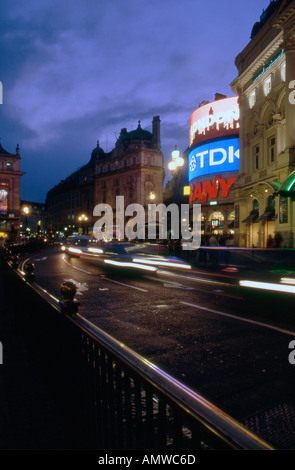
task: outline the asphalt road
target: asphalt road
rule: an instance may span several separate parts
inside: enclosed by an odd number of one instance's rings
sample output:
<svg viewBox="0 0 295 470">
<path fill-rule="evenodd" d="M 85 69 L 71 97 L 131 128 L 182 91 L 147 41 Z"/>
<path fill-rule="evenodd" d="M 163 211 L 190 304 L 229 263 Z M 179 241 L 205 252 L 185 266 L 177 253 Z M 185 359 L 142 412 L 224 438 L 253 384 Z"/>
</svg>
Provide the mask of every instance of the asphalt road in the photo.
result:
<svg viewBox="0 0 295 470">
<path fill-rule="evenodd" d="M 35 264 L 35 282 L 57 298 L 61 299 L 60 286 L 66 280 L 74 281 L 78 289 L 76 297 L 80 302 L 79 313 L 116 338 L 141 354 L 173 376 L 182 381 L 229 414 L 280 448 L 295 448 L 295 365 L 290 364 L 288 358 L 290 353 L 289 342 L 295 338 L 294 305 L 292 294 L 280 294 L 241 288 L 235 272 L 218 272 L 193 269 L 189 271 L 160 269 L 156 272 L 140 272 L 127 273 L 123 270 L 103 269 L 94 262 L 69 256 L 55 249 L 25 257 Z"/>
</svg>

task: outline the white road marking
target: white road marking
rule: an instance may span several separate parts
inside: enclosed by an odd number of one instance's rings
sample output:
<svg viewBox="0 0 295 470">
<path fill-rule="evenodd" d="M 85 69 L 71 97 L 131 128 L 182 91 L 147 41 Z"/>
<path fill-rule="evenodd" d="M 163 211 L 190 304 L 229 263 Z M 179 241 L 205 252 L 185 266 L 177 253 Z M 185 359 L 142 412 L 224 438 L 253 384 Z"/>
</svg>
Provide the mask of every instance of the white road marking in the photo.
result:
<svg viewBox="0 0 295 470">
<path fill-rule="evenodd" d="M 182 304 L 197 308 L 201 310 L 205 310 L 212 313 L 224 316 L 231 318 L 248 323 L 249 323 L 271 329 L 276 331 L 279 332 L 290 335 L 294 335 L 295 332 L 290 330 L 284 329 L 253 320 L 245 318 L 219 311 L 205 307 L 199 305 L 181 301 Z"/>
<path fill-rule="evenodd" d="M 123 283 L 113 280 L 109 278 L 107 278 L 105 277 L 104 279 L 109 281 L 115 283 L 122 285 L 126 287 L 132 288 L 143 292 L 148 292 L 148 290 L 144 289 L 138 287 Z"/>
<path fill-rule="evenodd" d="M 66 261 L 64 257 L 63 256 L 63 261 L 70 266 L 75 269 L 83 272 L 88 274 L 92 274 L 92 273 L 83 269 L 77 267 L 73 265 L 67 261 Z"/>
</svg>

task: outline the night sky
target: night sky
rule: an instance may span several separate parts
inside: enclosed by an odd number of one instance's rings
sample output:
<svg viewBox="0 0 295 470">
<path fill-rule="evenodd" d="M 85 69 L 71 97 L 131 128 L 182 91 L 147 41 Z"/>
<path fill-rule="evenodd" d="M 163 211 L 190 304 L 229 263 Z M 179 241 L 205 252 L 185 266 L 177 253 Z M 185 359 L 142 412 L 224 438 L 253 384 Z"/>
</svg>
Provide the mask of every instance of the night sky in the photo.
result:
<svg viewBox="0 0 295 470">
<path fill-rule="evenodd" d="M 269 0 L 76 0 L 68 2 L 53 0 L 12 0 L 1 2 L 0 11 L 1 35 L 0 39 L 1 57 L 0 80 L 3 86 L 3 103 L 0 107 L 0 136 L 3 147 L 13 154 L 18 143 L 22 159 L 21 166 L 26 173 L 22 178 L 21 199 L 45 203 L 47 190 L 89 161 L 91 152 L 98 139 L 104 151 L 111 151 L 122 128 L 136 129 L 139 119 L 143 128 L 151 131 L 152 116 L 160 115 L 162 148 L 166 164 L 166 176 L 170 177 L 167 165 L 175 145 L 183 152 L 189 145 L 189 119 L 192 112 L 203 101 L 213 101 L 216 93 L 233 96 L 230 84 L 237 75 L 234 59 L 249 42 L 252 27 L 269 4 Z"/>
</svg>

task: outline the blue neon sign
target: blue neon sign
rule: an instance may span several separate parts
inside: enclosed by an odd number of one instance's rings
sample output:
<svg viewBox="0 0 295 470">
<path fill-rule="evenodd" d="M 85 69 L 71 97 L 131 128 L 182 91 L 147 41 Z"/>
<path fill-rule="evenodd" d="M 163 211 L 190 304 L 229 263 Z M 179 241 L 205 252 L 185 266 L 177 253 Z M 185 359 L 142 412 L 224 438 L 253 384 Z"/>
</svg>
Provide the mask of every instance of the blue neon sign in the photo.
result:
<svg viewBox="0 0 295 470">
<path fill-rule="evenodd" d="M 235 137 L 207 143 L 194 148 L 189 154 L 189 182 L 193 179 L 205 175 L 209 175 L 219 173 L 237 171 L 239 170 L 239 138 Z"/>
</svg>

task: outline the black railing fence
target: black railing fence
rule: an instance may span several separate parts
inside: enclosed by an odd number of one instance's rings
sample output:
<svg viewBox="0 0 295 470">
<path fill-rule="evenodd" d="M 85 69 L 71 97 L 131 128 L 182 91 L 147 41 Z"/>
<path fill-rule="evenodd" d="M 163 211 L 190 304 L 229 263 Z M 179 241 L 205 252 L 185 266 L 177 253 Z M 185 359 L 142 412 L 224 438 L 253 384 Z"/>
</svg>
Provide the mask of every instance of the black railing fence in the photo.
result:
<svg viewBox="0 0 295 470">
<path fill-rule="evenodd" d="M 29 265 L 26 273 L 22 273 L 8 260 L 2 263 L 6 288 L 14 302 L 16 318 L 26 340 L 31 356 L 40 370 L 63 418 L 65 439 L 65 447 L 71 449 L 164 449 L 168 450 L 181 449 L 272 449 L 270 445 L 246 429 L 237 422 L 193 391 L 79 315 L 71 301 L 59 302 L 38 286 L 30 274 Z"/>
</svg>

